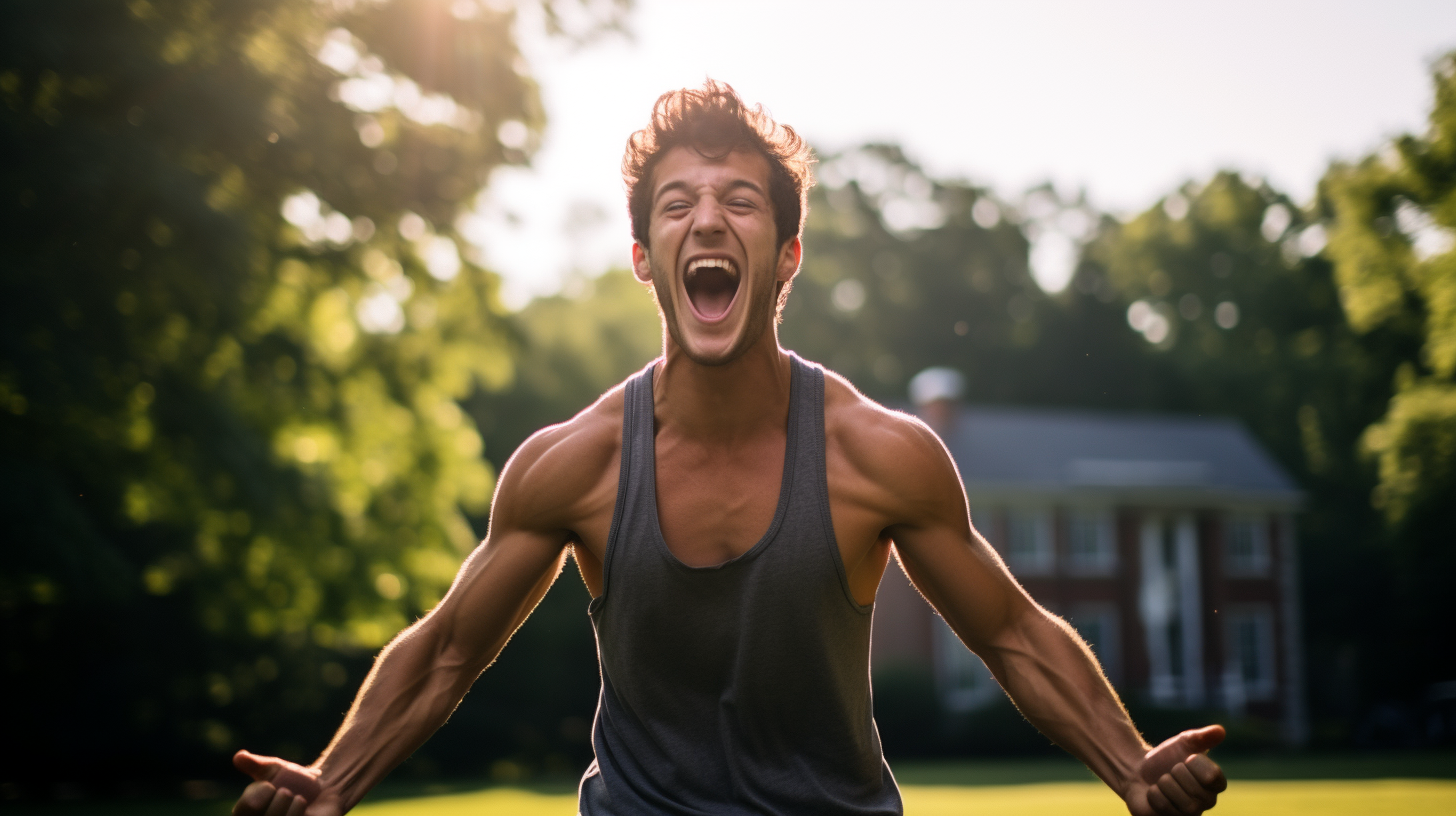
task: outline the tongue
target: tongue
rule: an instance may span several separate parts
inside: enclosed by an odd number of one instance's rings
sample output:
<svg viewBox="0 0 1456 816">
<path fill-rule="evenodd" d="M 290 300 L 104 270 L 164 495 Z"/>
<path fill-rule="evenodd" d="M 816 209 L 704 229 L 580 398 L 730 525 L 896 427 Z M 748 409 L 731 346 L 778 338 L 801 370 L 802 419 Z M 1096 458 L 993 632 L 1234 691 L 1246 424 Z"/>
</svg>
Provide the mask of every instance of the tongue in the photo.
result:
<svg viewBox="0 0 1456 816">
<path fill-rule="evenodd" d="M 714 319 L 726 312 L 731 304 L 736 290 L 736 280 L 725 270 L 709 268 L 701 270 L 694 275 L 688 285 L 687 293 L 696 311 L 704 318 Z"/>
</svg>

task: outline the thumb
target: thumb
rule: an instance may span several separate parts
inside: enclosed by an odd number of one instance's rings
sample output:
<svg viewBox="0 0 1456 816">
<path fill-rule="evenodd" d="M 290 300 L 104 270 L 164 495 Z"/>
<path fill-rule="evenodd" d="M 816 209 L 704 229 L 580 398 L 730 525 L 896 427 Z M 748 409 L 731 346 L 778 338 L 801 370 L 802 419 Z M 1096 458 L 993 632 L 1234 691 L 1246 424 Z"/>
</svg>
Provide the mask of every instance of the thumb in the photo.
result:
<svg viewBox="0 0 1456 816">
<path fill-rule="evenodd" d="M 280 767 L 276 760 L 269 763 L 269 758 L 253 754 L 245 750 L 238 750 L 233 757 L 233 764 L 240 771 L 257 781 L 271 781 L 273 777 L 277 775 Z"/>
<path fill-rule="evenodd" d="M 1225 729 L 1219 725 L 1213 725 L 1202 728 L 1188 730 L 1168 739 L 1148 752 L 1141 766 L 1142 775 L 1145 781 L 1153 783 L 1164 773 L 1168 772 L 1174 765 L 1184 762 L 1189 756 L 1207 751 L 1221 742 L 1226 736 Z"/>
<path fill-rule="evenodd" d="M 256 755 L 241 749 L 233 757 L 234 766 L 258 782 L 266 782 L 280 788 L 286 788 L 312 802 L 320 794 L 321 786 L 318 772 L 276 757 Z"/>
<path fill-rule="evenodd" d="M 1180 736 L 1180 741 L 1190 754 L 1206 752 L 1221 743 L 1226 738 L 1226 729 L 1222 726 L 1217 724 L 1183 732 Z"/>
</svg>

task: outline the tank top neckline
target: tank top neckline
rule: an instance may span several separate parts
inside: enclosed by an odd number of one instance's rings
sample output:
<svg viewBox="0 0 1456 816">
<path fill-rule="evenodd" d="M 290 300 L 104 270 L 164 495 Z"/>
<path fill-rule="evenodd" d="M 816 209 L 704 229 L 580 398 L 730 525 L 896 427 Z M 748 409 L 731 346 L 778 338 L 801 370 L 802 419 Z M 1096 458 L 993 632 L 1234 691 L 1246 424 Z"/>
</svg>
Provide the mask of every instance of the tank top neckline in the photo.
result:
<svg viewBox="0 0 1456 816">
<path fill-rule="evenodd" d="M 783 523 L 789 506 L 797 457 L 798 435 L 795 421 L 802 402 L 801 371 L 803 364 L 796 354 L 789 352 L 791 367 L 789 402 L 786 420 L 786 439 L 781 479 L 775 512 L 767 530 L 753 546 L 736 556 L 715 564 L 696 566 L 685 563 L 671 550 L 662 531 L 658 513 L 654 397 L 654 373 L 661 360 L 651 364 L 643 374 L 642 389 L 644 393 L 645 410 L 638 412 L 637 421 L 647 427 L 634 429 L 639 433 L 645 433 L 645 508 L 650 515 L 648 526 L 661 555 L 675 568 L 692 572 L 711 572 L 750 562 L 771 545 Z"/>
</svg>

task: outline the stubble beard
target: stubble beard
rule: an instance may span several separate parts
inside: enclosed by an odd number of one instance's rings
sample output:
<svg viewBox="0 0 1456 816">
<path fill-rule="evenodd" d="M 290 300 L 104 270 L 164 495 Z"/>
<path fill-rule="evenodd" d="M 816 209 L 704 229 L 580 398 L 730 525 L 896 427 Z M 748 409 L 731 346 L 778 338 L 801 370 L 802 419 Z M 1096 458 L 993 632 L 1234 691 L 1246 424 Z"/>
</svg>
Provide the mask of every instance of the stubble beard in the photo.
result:
<svg viewBox="0 0 1456 816">
<path fill-rule="evenodd" d="M 764 334 L 776 311 L 777 295 L 776 287 L 760 295 L 755 295 L 748 305 L 749 310 L 744 322 L 742 331 L 728 351 L 720 356 L 708 356 L 699 354 L 684 340 L 677 314 L 677 309 L 670 293 L 661 291 L 656 281 L 661 280 L 661 276 L 654 274 L 653 294 L 658 306 L 660 315 L 671 339 L 689 360 L 698 365 L 713 367 L 728 365 L 743 356 Z"/>
</svg>

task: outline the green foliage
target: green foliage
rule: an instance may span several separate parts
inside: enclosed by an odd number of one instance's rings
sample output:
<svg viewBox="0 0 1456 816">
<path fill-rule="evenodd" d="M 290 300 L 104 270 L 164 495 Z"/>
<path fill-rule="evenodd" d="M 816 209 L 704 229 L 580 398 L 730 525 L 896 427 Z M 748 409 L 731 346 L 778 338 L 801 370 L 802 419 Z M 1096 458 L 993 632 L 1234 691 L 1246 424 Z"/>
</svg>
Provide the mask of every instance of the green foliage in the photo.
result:
<svg viewBox="0 0 1456 816">
<path fill-rule="evenodd" d="M 1456 608 L 1447 585 L 1456 565 L 1456 422 L 1456 55 L 1454 51 L 1435 63 L 1434 102 L 1426 134 L 1398 137 L 1387 151 L 1355 163 L 1334 165 L 1321 183 L 1319 204 L 1330 225 L 1330 255 L 1334 259 L 1341 298 L 1354 327 L 1368 336 L 1384 331 L 1407 337 L 1406 349 L 1390 381 L 1393 392 L 1383 415 L 1363 434 L 1362 449 L 1378 463 L 1379 481 L 1371 496 L 1387 518 L 1390 548 L 1399 568 L 1396 639 L 1422 681 L 1448 679 L 1456 669 Z"/>
<path fill-rule="evenodd" d="M 785 344 L 851 378 L 870 394 L 901 400 L 906 380 L 926 365 L 949 363 L 973 347 L 1032 346 L 1036 336 L 1035 311 L 1045 303 L 1027 271 L 1025 239 L 1015 226 L 1004 221 L 987 230 L 973 222 L 971 209 L 986 193 L 968 186 L 934 182 L 895 147 L 875 145 L 824 159 L 820 169 L 821 185 L 814 189 L 806 228 L 803 266 L 785 310 L 781 333 Z M 885 220 L 886 207 L 905 211 L 905 223 L 896 231 Z M 1015 303 L 1016 321 L 1005 305 L 1013 298 Z M 1025 327 L 1013 338 L 1013 326 Z"/>
<path fill-rule="evenodd" d="M 1319 257 L 1323 228 L 1308 221 L 1286 197 L 1262 183 L 1252 184 L 1235 173 L 1224 171 L 1202 185 L 1190 184 L 1124 224 L 1110 223 L 1089 247 L 1077 285 L 1105 276 L 1127 306 L 1127 321 L 1141 330 L 1147 350 L 1160 356 L 1175 384 L 1160 407 L 1240 416 L 1302 481 L 1319 480 L 1328 487 L 1362 479 L 1365 471 L 1353 443 L 1382 410 L 1394 361 L 1385 348 L 1398 345 L 1397 339 L 1360 337 L 1346 325 L 1329 264 Z"/>
<path fill-rule="evenodd" d="M 327 649 L 375 648 L 438 600 L 476 536 L 463 512 L 484 513 L 494 481 L 475 425 L 456 403 L 476 390 L 504 388 L 514 375 L 514 347 L 495 294 L 497 283 L 456 242 L 452 223 L 496 165 L 524 161 L 543 123 L 539 99 L 512 39 L 513 13 L 445 0 L 374 2 L 143 0 L 57 4 L 19 0 L 0 11 L 0 143 L 9 158 L 1 169 L 0 229 L 6 248 L 0 287 L 0 489 L 9 535 L 0 556 L 0 608 L 11 727 L 35 735 L 36 745 L 7 751 L 7 777 L 38 783 L 58 773 L 102 780 L 137 760 L 134 747 L 117 766 L 43 762 L 84 731 L 181 752 L 171 773 L 196 772 L 199 745 L 225 754 L 253 729 L 270 732 L 253 746 L 264 749 L 331 726 L 310 720 L 325 705 L 331 721 L 364 667 Z M 552 20 L 567 15 L 583 33 L 620 20 L 621 2 L 595 12 L 565 0 L 545 4 Z"/>
<path fill-rule="evenodd" d="M 661 327 L 652 294 L 627 270 L 611 270 L 594 279 L 577 281 L 570 293 L 536 299 L 508 320 L 520 345 L 516 377 L 510 388 L 478 393 L 467 405 L 480 428 L 493 460 L 499 465 L 527 436 L 545 426 L 564 421 L 595 401 L 600 395 L 662 353 Z"/>
<path fill-rule="evenodd" d="M 1321 187 L 1321 202 L 1330 216 L 1331 254 L 1335 260 L 1341 296 L 1354 326 L 1364 333 L 1392 324 L 1419 339 L 1420 352 L 1402 369 L 1388 415 L 1365 437 L 1366 447 L 1380 462 L 1381 483 L 1376 498 L 1394 521 L 1402 520 L 1420 502 L 1449 501 L 1456 492 L 1456 474 L 1449 466 L 1453 452 L 1449 440 L 1456 435 L 1456 246 L 1456 59 L 1455 52 L 1442 59 L 1435 68 L 1435 101 L 1426 135 L 1399 137 L 1386 154 L 1332 167 Z"/>
<path fill-rule="evenodd" d="M 1027 262 L 1029 238 L 1047 220 L 1075 221 L 1089 231 L 1100 219 L 1083 201 L 1061 201 L 1049 187 L 1033 191 L 1020 208 L 998 200 L 985 190 L 964 182 L 931 178 L 894 146 L 871 145 L 823 160 L 806 227 L 804 264 L 786 308 L 780 334 L 785 345 L 847 376 L 869 395 L 892 404 L 903 404 L 907 380 L 924 367 L 947 364 L 968 376 L 972 401 L 1100 405 L 1122 404 L 1154 381 L 1138 374 L 1147 368 L 1135 337 L 1124 329 L 1110 289 L 1059 297 L 1045 295 L 1030 275 Z M 1111 384 L 1120 377 L 1132 385 Z"/>
</svg>

